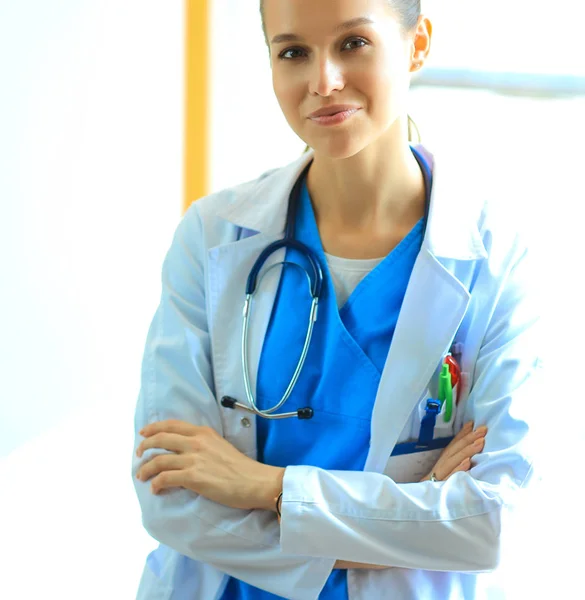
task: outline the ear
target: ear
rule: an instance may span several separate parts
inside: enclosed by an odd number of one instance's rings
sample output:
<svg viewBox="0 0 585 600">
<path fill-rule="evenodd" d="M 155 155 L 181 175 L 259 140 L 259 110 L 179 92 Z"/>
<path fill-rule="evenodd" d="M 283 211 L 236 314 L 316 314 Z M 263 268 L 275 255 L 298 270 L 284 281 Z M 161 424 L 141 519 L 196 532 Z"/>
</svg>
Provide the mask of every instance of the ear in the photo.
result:
<svg viewBox="0 0 585 600">
<path fill-rule="evenodd" d="M 431 43 L 433 28 L 431 21 L 423 15 L 421 15 L 416 26 L 412 43 L 411 60 L 411 72 L 418 71 L 424 64 L 429 54 L 431 47 Z"/>
</svg>

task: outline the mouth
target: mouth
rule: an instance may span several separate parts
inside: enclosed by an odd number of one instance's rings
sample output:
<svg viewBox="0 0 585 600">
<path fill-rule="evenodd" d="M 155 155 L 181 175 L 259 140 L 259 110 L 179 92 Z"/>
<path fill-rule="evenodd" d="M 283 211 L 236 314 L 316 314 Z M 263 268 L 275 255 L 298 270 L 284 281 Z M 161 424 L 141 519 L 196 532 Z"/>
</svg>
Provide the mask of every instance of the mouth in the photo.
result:
<svg viewBox="0 0 585 600">
<path fill-rule="evenodd" d="M 324 107 L 314 112 L 309 115 L 308 119 L 315 123 L 323 125 L 331 125 L 343 123 L 355 115 L 362 108 L 354 105 L 334 105 L 336 106 Z"/>
</svg>

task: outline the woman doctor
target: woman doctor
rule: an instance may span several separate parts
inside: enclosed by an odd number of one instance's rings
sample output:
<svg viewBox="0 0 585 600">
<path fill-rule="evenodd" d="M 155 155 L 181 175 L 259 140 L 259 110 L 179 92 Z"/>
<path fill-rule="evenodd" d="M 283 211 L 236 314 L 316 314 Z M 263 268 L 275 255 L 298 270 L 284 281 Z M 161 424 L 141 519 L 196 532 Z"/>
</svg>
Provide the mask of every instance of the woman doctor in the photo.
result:
<svg viewBox="0 0 585 600">
<path fill-rule="evenodd" d="M 538 339 L 527 251 L 506 215 L 484 197 L 482 183 L 460 168 L 452 172 L 423 147 L 409 145 L 406 101 L 411 74 L 421 68 L 429 52 L 432 29 L 416 0 L 264 0 L 261 8 L 270 55 L 275 93 L 291 128 L 313 149 L 292 164 L 194 203 L 180 222 L 163 266 L 161 300 L 147 337 L 136 417 L 136 441 L 133 472 L 145 528 L 162 545 L 148 557 L 138 595 L 139 599 L 394 599 L 484 598 L 491 583 L 488 573 L 498 568 L 509 515 L 532 474 L 532 419 L 537 401 Z"/>
</svg>

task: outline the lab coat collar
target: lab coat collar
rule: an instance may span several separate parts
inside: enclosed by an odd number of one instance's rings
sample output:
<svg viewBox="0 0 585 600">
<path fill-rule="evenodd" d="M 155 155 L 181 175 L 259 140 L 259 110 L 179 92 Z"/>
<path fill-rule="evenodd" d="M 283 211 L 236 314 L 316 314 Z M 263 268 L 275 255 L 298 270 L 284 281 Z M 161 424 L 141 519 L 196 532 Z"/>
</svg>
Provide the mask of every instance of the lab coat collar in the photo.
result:
<svg viewBox="0 0 585 600">
<path fill-rule="evenodd" d="M 472 260 L 488 257 L 478 226 L 482 209 L 481 199 L 476 192 L 478 186 L 472 181 L 467 181 L 465 169 L 459 168 L 450 173 L 437 166 L 434 156 L 423 147 L 417 146 L 433 169 L 433 188 L 427 228 L 423 245 L 433 256 L 447 259 Z M 287 209 L 290 193 L 295 183 L 305 167 L 314 156 L 311 150 L 289 165 L 269 172 L 256 181 L 246 186 L 246 191 L 239 195 L 234 202 L 218 211 L 219 217 L 245 229 L 269 235 L 284 235 Z"/>
</svg>

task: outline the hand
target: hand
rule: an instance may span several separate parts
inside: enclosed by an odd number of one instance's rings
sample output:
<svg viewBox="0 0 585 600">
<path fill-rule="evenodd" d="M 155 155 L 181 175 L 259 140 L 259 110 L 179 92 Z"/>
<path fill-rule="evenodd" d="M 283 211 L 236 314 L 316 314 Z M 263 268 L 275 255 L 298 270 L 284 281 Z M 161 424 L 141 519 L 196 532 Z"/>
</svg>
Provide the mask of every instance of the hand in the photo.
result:
<svg viewBox="0 0 585 600">
<path fill-rule="evenodd" d="M 437 480 L 443 481 L 447 479 L 457 472 L 468 471 L 471 467 L 471 458 L 475 455 L 483 450 L 485 443 L 485 436 L 487 432 L 487 427 L 483 426 L 474 431 L 473 428 L 473 422 L 468 422 L 443 451 L 439 459 L 432 470 Z M 430 480 L 430 473 L 420 481 L 425 481 Z"/>
<path fill-rule="evenodd" d="M 151 490 L 155 495 L 170 488 L 182 488 L 190 490 L 211 500 L 229 507 L 249 510 L 256 509 L 275 510 L 275 499 L 282 489 L 284 469 L 262 464 L 246 456 L 211 428 L 198 426 L 178 420 L 168 420 L 147 425 L 140 433 L 144 438 L 136 451 L 139 458 L 148 449 L 163 449 L 173 453 L 156 456 L 143 464 L 136 475 L 141 482 L 151 480 Z"/>
</svg>

